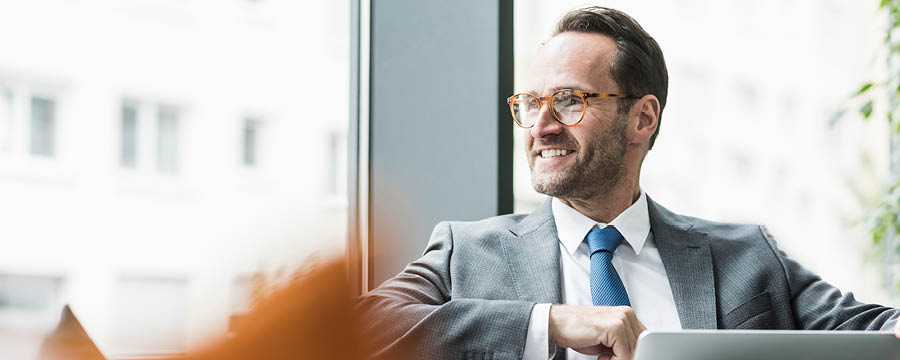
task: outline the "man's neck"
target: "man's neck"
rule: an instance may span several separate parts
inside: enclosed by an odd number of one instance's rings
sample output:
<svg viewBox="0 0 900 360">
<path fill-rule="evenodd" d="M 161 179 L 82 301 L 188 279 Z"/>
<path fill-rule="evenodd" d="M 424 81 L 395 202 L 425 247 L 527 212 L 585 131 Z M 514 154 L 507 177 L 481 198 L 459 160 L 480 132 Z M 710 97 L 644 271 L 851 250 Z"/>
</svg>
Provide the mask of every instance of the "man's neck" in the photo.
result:
<svg viewBox="0 0 900 360">
<path fill-rule="evenodd" d="M 608 224 L 609 223 L 633 204 L 640 196 L 640 187 L 636 184 L 632 185 L 628 184 L 629 186 L 618 189 L 614 189 L 608 193 L 596 195 L 588 199 L 558 199 L 563 203 L 595 221 Z"/>
</svg>

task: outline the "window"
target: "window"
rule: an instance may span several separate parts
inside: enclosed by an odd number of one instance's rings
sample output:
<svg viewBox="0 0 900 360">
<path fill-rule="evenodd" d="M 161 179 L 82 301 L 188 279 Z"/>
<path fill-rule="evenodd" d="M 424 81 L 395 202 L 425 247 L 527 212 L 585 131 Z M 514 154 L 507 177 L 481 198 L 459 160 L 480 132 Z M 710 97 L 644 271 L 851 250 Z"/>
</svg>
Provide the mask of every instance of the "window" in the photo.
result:
<svg viewBox="0 0 900 360">
<path fill-rule="evenodd" d="M 12 124 L 13 120 L 12 103 L 13 100 L 11 91 L 0 86 L 0 152 L 5 152 L 10 150 L 11 146 L 13 125 Z"/>
<path fill-rule="evenodd" d="M 668 100 L 662 118 L 660 135 L 653 149 L 648 153 L 641 171 L 641 188 L 656 201 L 683 214 L 718 220 L 766 224 L 777 235 L 782 250 L 832 283 L 865 299 L 885 299 L 889 293 L 874 281 L 863 284 L 857 279 L 870 278 L 882 270 L 866 259 L 868 250 L 854 245 L 866 243 L 865 232 L 852 225 L 865 218 L 863 199 L 877 189 L 880 181 L 879 176 L 861 166 L 845 166 L 835 154 L 850 154 L 858 159 L 872 153 L 888 154 L 887 137 L 866 137 L 866 147 L 855 140 L 871 129 L 849 116 L 840 126 L 840 131 L 831 131 L 823 111 L 847 102 L 847 95 L 872 74 L 866 73 L 871 50 L 862 45 L 867 41 L 836 41 L 830 33 L 849 39 L 876 39 L 881 35 L 864 25 L 874 20 L 873 13 L 856 12 L 850 2 L 779 3 L 776 12 L 749 2 L 690 1 L 673 7 L 689 17 L 668 17 L 655 1 L 604 1 L 604 6 L 620 9 L 634 17 L 662 46 L 669 72 Z M 521 89 L 539 45 L 547 41 L 554 23 L 567 11 L 580 6 L 576 1 L 515 1 L 515 62 L 517 89 Z M 546 199 L 533 191 L 521 134 L 517 128 L 514 173 L 516 212 L 531 211 Z M 722 44 L 714 50 L 696 46 L 699 33 L 708 34 L 707 43 Z M 807 193 L 818 201 L 808 204 L 790 194 Z M 770 53 L 779 53 L 781 61 L 771 61 Z M 838 259 L 847 266 L 826 266 Z M 817 31 L 818 24 L 827 24 L 827 31 Z M 777 36 L 772 36 L 771 28 L 778 28 Z M 702 32 L 713 27 L 723 31 Z"/>
<path fill-rule="evenodd" d="M 137 148 L 138 142 L 137 133 L 137 108 L 135 104 L 126 103 L 122 105 L 121 114 L 121 166 L 127 168 L 135 168 L 137 164 Z"/>
<path fill-rule="evenodd" d="M 177 110 L 171 107 L 165 106 L 160 106 L 158 110 L 157 149 L 157 169 L 162 172 L 173 173 L 177 171 L 178 149 L 178 123 Z"/>
<path fill-rule="evenodd" d="M 54 156 L 55 150 L 55 133 L 56 129 L 55 108 L 55 102 L 50 99 L 42 97 L 32 97 L 31 102 L 31 141 L 30 150 L 33 155 Z"/>
<path fill-rule="evenodd" d="M 51 304 L 57 295 L 61 283 L 61 279 L 56 277 L 17 275 L 6 275 L 0 274 L 0 307 L 6 308 L 11 307 L 30 309 L 38 309 L 46 307 Z"/>
<path fill-rule="evenodd" d="M 0 140 L 9 153 L 0 153 L 0 220 L 0 273 L 39 275 L 58 271 L 63 281 L 62 295 L 109 358 L 126 357 L 188 347 L 203 339 L 225 334 L 230 316 L 246 311 L 253 283 L 234 280 L 238 275 L 289 271 L 307 262 L 312 254 L 336 253 L 346 246 L 347 205 L 322 200 L 327 156 L 306 155 L 313 143 L 325 150 L 329 131 L 348 126 L 349 95 L 314 101 L 314 89 L 331 94 L 349 94 L 349 2 L 319 0 L 249 3 L 246 11 L 226 2 L 167 0 L 128 1 L 101 9 L 90 2 L 74 2 L 66 8 L 79 16 L 51 18 L 40 16 L 46 3 L 24 0 L 0 1 L 0 14 L 20 21 L 0 21 L 0 34 L 40 34 L 51 28 L 71 29 L 60 36 L 46 37 L 39 47 L 22 46 L 0 54 Z M 41 49 L 65 49 L 74 38 L 97 59 L 120 59 L 128 64 L 113 71 L 94 71 L 95 62 L 73 62 L 63 57 L 41 56 Z M 37 357 L 10 355 L 5 346 L 9 333 L 18 334 L 33 322 L 22 320 L 7 328 L 4 319 L 24 319 L 32 312 L 22 307 L 0 307 L 0 359 Z M 111 42 L 95 36 L 81 23 L 116 23 L 116 37 L 143 40 Z M 199 42 L 231 44 L 190 54 L 189 62 L 179 55 Z M 300 50 L 291 45 L 323 30 L 327 32 Z M 63 304 L 50 304 L 50 326 L 56 325 Z M 79 261 L 60 261 L 60 249 L 70 249 Z M 251 56 L 234 56 L 233 49 L 246 49 Z M 21 294 L 0 289 L 0 298 Z M 245 86 L 222 86 L 224 80 Z M 292 241 L 307 237 L 318 241 Z"/>
<path fill-rule="evenodd" d="M 63 281 L 60 277 L 36 275 L 0 274 L 0 329 L 17 328 L 27 330 L 43 331 L 50 329 L 58 318 L 59 311 L 58 304 Z"/>
<path fill-rule="evenodd" d="M 242 155 L 244 165 L 249 167 L 256 166 L 258 161 L 258 140 L 259 134 L 258 134 L 260 125 L 259 121 L 252 119 L 245 119 L 243 124 L 242 145 L 243 150 Z"/>
</svg>

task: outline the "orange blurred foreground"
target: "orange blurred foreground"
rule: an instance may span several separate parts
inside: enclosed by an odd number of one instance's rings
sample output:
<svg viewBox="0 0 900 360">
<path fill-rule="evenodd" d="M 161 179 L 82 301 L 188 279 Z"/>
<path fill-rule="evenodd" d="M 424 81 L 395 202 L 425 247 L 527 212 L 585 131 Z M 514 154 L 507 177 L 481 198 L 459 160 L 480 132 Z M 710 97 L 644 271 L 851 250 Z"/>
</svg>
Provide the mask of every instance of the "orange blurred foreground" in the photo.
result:
<svg viewBox="0 0 900 360">
<path fill-rule="evenodd" d="M 359 359 L 361 346 L 354 315 L 354 302 L 347 280 L 345 262 L 338 260 L 316 265 L 314 269 L 259 302 L 247 316 L 238 323 L 232 337 L 224 339 L 188 356 L 184 360 L 241 359 Z"/>
<path fill-rule="evenodd" d="M 292 359 L 359 359 L 362 347 L 354 313 L 354 301 L 347 279 L 345 261 L 333 260 L 317 264 L 309 271 L 260 300 L 252 310 L 237 323 L 231 336 L 190 352 L 185 357 L 165 358 L 171 360 Z M 55 360 L 85 360 L 104 359 L 76 321 L 63 320 L 56 332 L 45 339 L 40 359 Z M 71 316 L 71 312 L 64 311 L 64 317 Z"/>
</svg>

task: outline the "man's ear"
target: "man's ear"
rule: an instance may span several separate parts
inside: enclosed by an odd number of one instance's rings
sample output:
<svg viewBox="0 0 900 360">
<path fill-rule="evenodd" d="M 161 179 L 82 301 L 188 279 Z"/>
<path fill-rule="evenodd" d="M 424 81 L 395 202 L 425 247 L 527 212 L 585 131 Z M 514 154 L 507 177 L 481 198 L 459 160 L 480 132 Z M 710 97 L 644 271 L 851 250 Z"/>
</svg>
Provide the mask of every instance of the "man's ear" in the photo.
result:
<svg viewBox="0 0 900 360">
<path fill-rule="evenodd" d="M 656 131 L 658 124 L 660 105 L 659 100 L 653 95 L 648 94 L 638 99 L 633 108 L 637 121 L 635 121 L 633 127 L 634 135 L 632 138 L 632 143 L 649 143 L 650 139 Z"/>
</svg>

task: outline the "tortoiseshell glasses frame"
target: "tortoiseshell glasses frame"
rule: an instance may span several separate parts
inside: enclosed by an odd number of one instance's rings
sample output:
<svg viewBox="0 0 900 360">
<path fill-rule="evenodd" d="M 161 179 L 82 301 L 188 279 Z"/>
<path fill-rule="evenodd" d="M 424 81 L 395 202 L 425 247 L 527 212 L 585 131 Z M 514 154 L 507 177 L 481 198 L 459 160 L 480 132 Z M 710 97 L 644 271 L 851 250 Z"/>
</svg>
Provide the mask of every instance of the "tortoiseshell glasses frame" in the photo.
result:
<svg viewBox="0 0 900 360">
<path fill-rule="evenodd" d="M 541 97 L 528 93 L 519 93 L 511 96 L 507 99 L 513 119 L 517 125 L 523 128 L 532 128 L 546 100 L 550 107 L 550 111 L 556 120 L 565 125 L 570 126 L 575 125 L 582 121 L 587 111 L 587 98 L 634 98 L 635 96 L 626 94 L 586 92 L 573 89 L 561 89 L 556 91 L 550 96 Z M 521 110 L 522 114 L 516 114 Z"/>
</svg>

